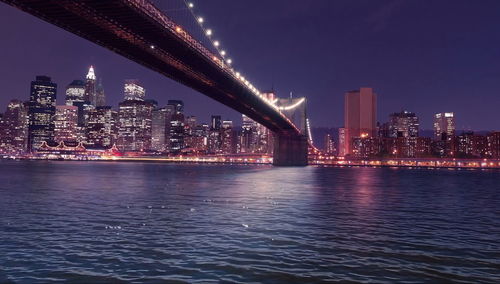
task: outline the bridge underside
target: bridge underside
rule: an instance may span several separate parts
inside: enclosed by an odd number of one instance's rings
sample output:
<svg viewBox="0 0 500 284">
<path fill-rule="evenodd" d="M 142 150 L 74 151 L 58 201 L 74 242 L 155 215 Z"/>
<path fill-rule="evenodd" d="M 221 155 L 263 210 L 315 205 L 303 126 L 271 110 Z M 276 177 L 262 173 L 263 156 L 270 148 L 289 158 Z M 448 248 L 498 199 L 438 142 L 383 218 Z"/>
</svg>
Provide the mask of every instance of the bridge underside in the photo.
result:
<svg viewBox="0 0 500 284">
<path fill-rule="evenodd" d="M 196 48 L 196 44 L 178 35 L 179 29 L 166 26 L 164 19 L 144 8 L 145 7 L 154 8 L 148 0 L 0 0 L 55 25 L 117 53 L 199 92 L 246 115 L 274 132 L 278 138 L 275 147 L 274 164 L 282 166 L 293 165 L 307 165 L 307 141 L 293 123 L 269 104 L 256 95 L 231 73 L 212 60 Z"/>
</svg>

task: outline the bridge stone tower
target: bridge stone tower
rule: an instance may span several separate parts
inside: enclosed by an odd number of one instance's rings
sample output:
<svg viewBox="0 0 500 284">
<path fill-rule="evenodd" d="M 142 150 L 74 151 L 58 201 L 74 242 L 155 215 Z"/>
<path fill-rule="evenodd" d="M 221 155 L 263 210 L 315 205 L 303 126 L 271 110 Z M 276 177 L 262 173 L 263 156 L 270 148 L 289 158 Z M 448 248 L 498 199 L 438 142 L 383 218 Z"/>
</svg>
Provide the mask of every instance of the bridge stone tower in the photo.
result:
<svg viewBox="0 0 500 284">
<path fill-rule="evenodd" d="M 308 138 L 306 108 L 306 100 L 304 97 L 300 98 L 290 98 L 278 99 L 277 104 L 283 114 L 297 127 L 300 132 L 298 135 L 295 131 L 290 133 L 285 132 L 275 133 L 274 144 L 273 165 L 278 166 L 307 166 L 308 162 Z"/>
</svg>

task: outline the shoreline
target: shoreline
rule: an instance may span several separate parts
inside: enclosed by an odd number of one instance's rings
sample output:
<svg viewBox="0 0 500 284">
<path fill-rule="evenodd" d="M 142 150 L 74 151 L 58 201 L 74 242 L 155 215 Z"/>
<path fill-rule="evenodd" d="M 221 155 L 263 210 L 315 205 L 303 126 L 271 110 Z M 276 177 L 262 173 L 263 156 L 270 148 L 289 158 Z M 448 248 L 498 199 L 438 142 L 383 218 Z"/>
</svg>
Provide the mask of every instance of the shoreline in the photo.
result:
<svg viewBox="0 0 500 284">
<path fill-rule="evenodd" d="M 323 167 L 350 168 L 364 167 L 373 168 L 391 168 L 422 169 L 477 170 L 500 170 L 500 160 L 457 160 L 453 161 L 447 160 L 397 160 L 392 159 L 388 160 L 365 160 L 361 161 L 347 160 L 340 160 L 329 162 L 320 161 L 310 162 L 308 166 Z M 69 161 L 80 162 L 136 162 L 159 163 L 184 164 L 190 164 L 229 165 L 267 165 L 272 166 L 272 161 L 241 161 L 224 158 L 221 161 L 216 158 L 184 158 L 128 157 L 124 158 L 112 157 L 114 158 L 94 159 L 43 159 L 21 158 L 0 158 L 0 161 L 36 161 L 65 162 Z"/>
</svg>

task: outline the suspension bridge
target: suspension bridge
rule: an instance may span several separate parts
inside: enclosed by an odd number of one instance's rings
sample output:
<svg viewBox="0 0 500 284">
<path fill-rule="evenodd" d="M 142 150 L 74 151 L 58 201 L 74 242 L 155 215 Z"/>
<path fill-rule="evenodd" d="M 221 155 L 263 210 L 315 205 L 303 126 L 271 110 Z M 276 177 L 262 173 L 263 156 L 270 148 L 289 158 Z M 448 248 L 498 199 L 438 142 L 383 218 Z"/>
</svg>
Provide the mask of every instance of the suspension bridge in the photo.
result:
<svg viewBox="0 0 500 284">
<path fill-rule="evenodd" d="M 312 145 L 304 98 L 275 100 L 268 98 L 244 76 L 242 72 L 235 69 L 227 51 L 223 49 L 219 40 L 215 39 L 213 30 L 204 26 L 205 19 L 196 15 L 193 3 L 182 1 L 160 0 L 0 0 L 8 4 L 108 49 L 197 91 L 251 118 L 271 130 L 275 135 L 273 163 L 278 166 L 307 166 L 308 156 L 308 147 Z M 298 110 L 302 111 L 298 118 L 293 113 Z M 190 23 L 181 23 L 182 18 L 190 20 Z"/>
</svg>

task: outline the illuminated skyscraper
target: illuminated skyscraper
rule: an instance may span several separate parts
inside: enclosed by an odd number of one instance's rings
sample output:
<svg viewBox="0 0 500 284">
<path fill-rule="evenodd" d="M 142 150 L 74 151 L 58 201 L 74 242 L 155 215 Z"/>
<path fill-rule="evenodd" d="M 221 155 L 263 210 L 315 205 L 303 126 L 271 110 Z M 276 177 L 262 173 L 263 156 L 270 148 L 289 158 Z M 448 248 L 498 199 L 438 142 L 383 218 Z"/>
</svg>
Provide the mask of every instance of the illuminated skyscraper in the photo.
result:
<svg viewBox="0 0 500 284">
<path fill-rule="evenodd" d="M 96 78 L 93 66 L 90 66 L 89 70 L 86 76 L 85 87 L 84 101 L 87 101 L 94 106 L 98 105 L 97 104 L 96 82 Z"/>
<path fill-rule="evenodd" d="M 374 93 L 372 88 L 360 88 L 360 90 L 350 91 L 345 94 L 345 107 L 344 111 L 345 123 L 344 127 L 345 129 L 345 140 L 343 152 L 347 155 L 352 154 L 352 139 L 356 137 L 364 137 L 364 138 L 376 136 L 376 111 L 377 113 L 376 99 L 377 95 Z"/>
<path fill-rule="evenodd" d="M 173 111 L 170 121 L 169 130 L 169 151 L 173 153 L 179 153 L 184 147 L 184 116 L 183 112 L 184 108 L 184 103 L 179 100 L 169 100 L 167 107 L 171 107 Z"/>
<path fill-rule="evenodd" d="M 455 128 L 454 113 L 452 112 L 448 112 L 446 113 L 439 113 L 435 114 L 434 119 L 434 132 L 435 140 L 446 140 L 447 137 L 451 137 L 455 136 Z"/>
<path fill-rule="evenodd" d="M 242 129 L 240 139 L 240 153 L 253 153 L 256 151 L 256 147 L 258 140 L 258 133 L 257 131 L 258 125 L 255 121 L 243 114 L 242 117 Z"/>
<path fill-rule="evenodd" d="M 78 108 L 76 106 L 58 105 L 56 107 L 56 111 L 54 120 L 55 130 L 55 142 L 75 142 L 77 139 L 78 112 Z"/>
<path fill-rule="evenodd" d="M 118 123 L 118 141 L 117 145 L 120 150 L 127 151 L 146 151 L 151 150 L 151 139 L 152 117 L 153 105 L 147 102 L 136 100 L 125 100 L 119 104 Z"/>
<path fill-rule="evenodd" d="M 173 107 L 164 107 L 160 108 L 153 109 L 152 116 L 152 150 L 162 152 L 168 151 L 168 139 L 169 135 L 170 121 L 173 111 Z"/>
<path fill-rule="evenodd" d="M 224 120 L 223 122 L 222 120 L 222 125 L 220 130 L 221 140 L 221 153 L 224 154 L 232 154 L 234 149 L 233 144 L 233 122 L 229 120 Z"/>
<path fill-rule="evenodd" d="M 74 106 L 74 102 L 81 102 L 85 101 L 85 82 L 84 82 L 80 80 L 75 80 L 69 84 L 66 89 L 66 105 L 70 106 Z"/>
<path fill-rule="evenodd" d="M 57 84 L 52 82 L 50 77 L 44 76 L 36 76 L 36 80 L 31 82 L 31 88 L 28 113 L 29 126 L 28 127 L 28 150 L 32 151 L 38 149 L 42 142 L 50 142 L 54 140 L 54 120 L 56 105 L 56 100 Z"/>
<path fill-rule="evenodd" d="M 151 150 L 152 134 L 152 113 L 155 106 L 152 102 L 144 101 L 145 93 L 145 89 L 139 84 L 138 80 L 126 80 L 124 87 L 124 96 L 125 100 L 119 104 L 118 123 L 118 138 L 117 145 L 120 150 L 129 151 L 147 151 Z"/>
<path fill-rule="evenodd" d="M 135 79 L 128 79 L 130 80 L 125 80 L 124 89 L 124 96 L 125 100 L 136 100 L 143 101 L 145 97 L 145 88 L 140 84 L 139 80 Z"/>
<path fill-rule="evenodd" d="M 109 106 L 100 106 L 88 112 L 88 116 L 86 128 L 86 144 L 92 147 L 96 147 L 107 148 L 111 146 L 115 143 L 117 139 L 116 126 L 116 122 L 118 114 Z"/>
<path fill-rule="evenodd" d="M 211 117 L 210 130 L 208 140 L 208 151 L 213 154 L 220 153 L 221 149 L 221 131 L 222 123 L 221 116 L 219 115 L 215 115 Z"/>
<path fill-rule="evenodd" d="M 27 149 L 27 135 L 28 131 L 27 118 L 27 109 L 24 103 L 18 100 L 12 100 L 8 105 L 7 109 L 0 121 L 0 152 L 12 154 L 23 154 Z"/>
</svg>

